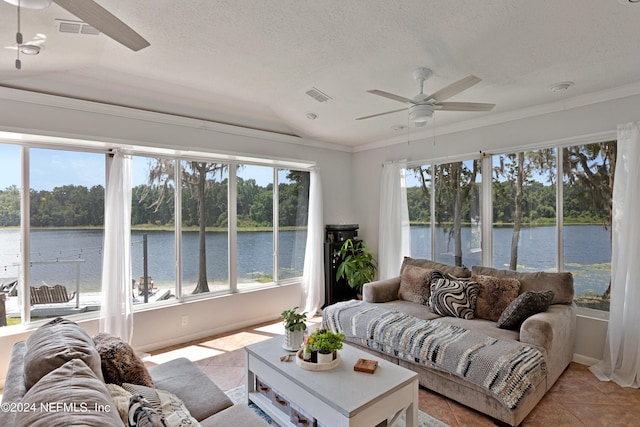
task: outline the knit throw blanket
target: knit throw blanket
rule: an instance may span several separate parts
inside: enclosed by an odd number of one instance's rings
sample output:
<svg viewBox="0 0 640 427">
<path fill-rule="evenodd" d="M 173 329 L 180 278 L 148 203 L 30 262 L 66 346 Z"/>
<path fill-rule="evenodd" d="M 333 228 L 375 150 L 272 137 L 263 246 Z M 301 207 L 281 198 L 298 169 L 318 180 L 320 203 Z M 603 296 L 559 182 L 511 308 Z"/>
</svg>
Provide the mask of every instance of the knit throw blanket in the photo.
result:
<svg viewBox="0 0 640 427">
<path fill-rule="evenodd" d="M 347 339 L 383 353 L 458 376 L 490 392 L 509 409 L 516 408 L 526 393 L 535 386 L 546 373 L 546 364 L 542 353 L 538 350 L 515 341 L 499 340 L 470 330 L 433 320 L 424 320 L 399 312 L 387 310 L 365 302 L 354 300 L 335 304 L 324 309 L 323 314 L 323 326 L 334 331 L 344 333 Z"/>
</svg>

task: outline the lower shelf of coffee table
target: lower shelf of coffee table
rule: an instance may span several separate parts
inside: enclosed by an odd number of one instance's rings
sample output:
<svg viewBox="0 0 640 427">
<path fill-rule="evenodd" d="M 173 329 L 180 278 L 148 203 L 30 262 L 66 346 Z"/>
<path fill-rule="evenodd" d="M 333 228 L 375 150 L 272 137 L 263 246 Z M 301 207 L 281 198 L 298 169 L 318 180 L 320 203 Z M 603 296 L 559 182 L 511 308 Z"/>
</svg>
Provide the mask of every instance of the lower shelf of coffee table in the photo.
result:
<svg viewBox="0 0 640 427">
<path fill-rule="evenodd" d="M 249 395 L 249 399 L 263 410 L 270 417 L 282 427 L 297 427 L 304 424 L 296 424 L 292 422 L 290 414 L 283 412 L 280 408 L 276 406 L 270 398 L 259 392 L 251 392 Z M 310 427 L 316 426 L 315 420 L 308 420 L 312 422 L 304 425 Z"/>
</svg>

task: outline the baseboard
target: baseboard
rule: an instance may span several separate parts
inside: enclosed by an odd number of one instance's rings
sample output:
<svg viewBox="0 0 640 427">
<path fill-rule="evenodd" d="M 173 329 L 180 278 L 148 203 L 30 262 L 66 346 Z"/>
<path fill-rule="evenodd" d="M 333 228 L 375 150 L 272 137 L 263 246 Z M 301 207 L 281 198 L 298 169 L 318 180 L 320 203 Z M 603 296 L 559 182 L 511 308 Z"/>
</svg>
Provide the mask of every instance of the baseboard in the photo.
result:
<svg viewBox="0 0 640 427">
<path fill-rule="evenodd" d="M 574 353 L 572 361 L 576 363 L 582 364 L 587 366 L 591 366 L 599 362 L 600 362 L 600 360 L 586 356 Z"/>
</svg>

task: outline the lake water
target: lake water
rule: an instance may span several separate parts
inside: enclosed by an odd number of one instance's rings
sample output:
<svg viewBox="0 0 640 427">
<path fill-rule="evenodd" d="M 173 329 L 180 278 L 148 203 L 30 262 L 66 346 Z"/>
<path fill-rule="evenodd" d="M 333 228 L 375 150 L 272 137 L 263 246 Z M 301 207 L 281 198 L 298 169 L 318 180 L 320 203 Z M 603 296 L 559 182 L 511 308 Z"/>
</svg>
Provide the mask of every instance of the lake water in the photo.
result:
<svg viewBox="0 0 640 427">
<path fill-rule="evenodd" d="M 36 230 L 31 232 L 31 284 L 59 283 L 74 289 L 77 276 L 83 291 L 98 291 L 102 270 L 103 230 Z M 590 292 L 600 294 L 606 290 L 609 280 L 611 248 L 609 231 L 598 225 L 565 226 L 565 270 L 574 273 L 576 295 Z M 269 281 L 273 276 L 273 236 L 271 232 L 239 232 L 238 237 L 238 282 L 249 282 L 262 279 Z M 556 260 L 555 226 L 525 227 L 520 234 L 518 271 L 544 270 L 554 271 Z M 148 270 L 156 285 L 172 286 L 175 281 L 174 232 L 148 230 Z M 279 244 L 279 274 L 282 278 L 302 275 L 306 230 L 280 231 Z M 207 236 L 207 276 L 210 284 L 227 283 L 228 272 L 227 233 L 209 232 Z M 20 234 L 17 229 L 0 229 L 0 282 L 5 277 L 18 277 Z M 183 283 L 196 283 L 198 275 L 198 232 L 183 232 Z M 512 228 L 494 228 L 494 268 L 507 268 L 509 263 Z M 430 228 L 426 226 L 412 226 L 412 257 L 431 258 Z M 464 249 L 463 261 L 466 266 L 480 265 L 479 234 L 467 226 L 463 231 L 463 241 L 468 243 Z M 133 231 L 132 236 L 132 275 L 137 280 L 143 273 L 142 238 L 143 232 Z M 453 264 L 453 244 L 442 229 L 436 228 L 437 261 Z"/>
</svg>

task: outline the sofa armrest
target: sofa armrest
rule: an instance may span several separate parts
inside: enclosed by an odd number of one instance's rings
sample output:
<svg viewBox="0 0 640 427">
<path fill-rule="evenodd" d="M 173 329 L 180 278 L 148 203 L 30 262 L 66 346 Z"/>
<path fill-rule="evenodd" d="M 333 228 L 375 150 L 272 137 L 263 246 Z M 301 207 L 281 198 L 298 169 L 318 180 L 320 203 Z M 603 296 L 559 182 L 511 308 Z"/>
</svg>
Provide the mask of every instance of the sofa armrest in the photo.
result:
<svg viewBox="0 0 640 427">
<path fill-rule="evenodd" d="M 382 303 L 392 301 L 398 299 L 398 293 L 400 286 L 400 276 L 389 279 L 365 283 L 363 290 L 363 299 L 365 302 L 376 303 Z"/>
<path fill-rule="evenodd" d="M 548 375 L 547 388 L 551 386 L 573 359 L 576 329 L 576 314 L 574 305 L 554 304 L 545 312 L 535 314 L 524 321 L 520 329 L 520 342 L 534 346 L 544 351 L 549 371 Z"/>
</svg>

